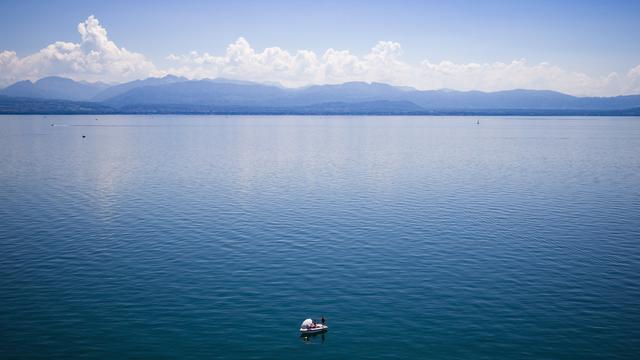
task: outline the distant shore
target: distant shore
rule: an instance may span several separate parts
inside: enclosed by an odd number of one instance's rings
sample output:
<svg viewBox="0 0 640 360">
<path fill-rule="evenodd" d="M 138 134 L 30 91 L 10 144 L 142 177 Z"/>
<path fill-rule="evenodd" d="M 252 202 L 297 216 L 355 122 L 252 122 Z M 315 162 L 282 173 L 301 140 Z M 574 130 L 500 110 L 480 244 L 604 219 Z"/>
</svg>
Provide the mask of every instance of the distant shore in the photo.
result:
<svg viewBox="0 0 640 360">
<path fill-rule="evenodd" d="M 421 110 L 404 110 L 400 108 L 394 108 L 395 103 L 366 102 L 362 103 L 324 103 L 311 106 L 289 107 L 263 107 L 192 105 L 140 105 L 121 108 L 111 107 L 102 103 L 61 100 L 25 98 L 16 98 L 0 96 L 0 115 L 147 115 L 164 114 L 187 115 L 318 115 L 406 116 L 640 116 L 640 107 L 626 109 L 604 110 L 574 109 L 443 109 Z"/>
</svg>

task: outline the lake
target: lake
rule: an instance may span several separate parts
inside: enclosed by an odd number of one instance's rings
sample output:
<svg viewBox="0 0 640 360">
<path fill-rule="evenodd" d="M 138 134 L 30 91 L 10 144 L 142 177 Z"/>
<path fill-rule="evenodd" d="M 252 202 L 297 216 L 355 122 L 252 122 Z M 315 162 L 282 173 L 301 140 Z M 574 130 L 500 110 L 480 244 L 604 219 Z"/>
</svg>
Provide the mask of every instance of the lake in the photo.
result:
<svg viewBox="0 0 640 360">
<path fill-rule="evenodd" d="M 640 354 L 640 118 L 606 117 L 415 117 L 282 116 L 99 116 L 1 116 L 0 128 L 0 358 L 171 359 L 296 359 L 310 357 L 365 359 L 634 359 Z M 330 328 L 325 335 L 301 339 L 298 329 L 304 318 L 324 315 Z"/>
</svg>

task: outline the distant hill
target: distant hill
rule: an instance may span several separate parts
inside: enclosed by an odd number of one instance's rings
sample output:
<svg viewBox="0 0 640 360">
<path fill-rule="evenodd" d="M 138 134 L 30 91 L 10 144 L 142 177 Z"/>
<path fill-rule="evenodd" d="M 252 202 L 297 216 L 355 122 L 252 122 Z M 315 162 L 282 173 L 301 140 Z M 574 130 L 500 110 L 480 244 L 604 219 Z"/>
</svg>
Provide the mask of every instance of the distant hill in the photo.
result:
<svg viewBox="0 0 640 360">
<path fill-rule="evenodd" d="M 118 113 L 118 110 L 99 103 L 91 102 L 84 102 L 64 100 L 15 97 L 9 97 L 0 95 L 0 114 L 109 114 Z"/>
<path fill-rule="evenodd" d="M 419 91 L 411 92 L 407 95 L 408 99 L 426 108 L 437 109 L 526 109 L 583 110 L 606 110 L 630 108 L 640 104 L 640 95 L 609 97 L 577 97 L 553 91 L 541 90 L 527 90 L 517 89 L 504 91 L 492 92 L 469 91 L 465 92 L 455 91 Z"/>
<path fill-rule="evenodd" d="M 245 106 L 279 106 L 273 102 L 286 97 L 289 90 L 271 86 L 256 84 L 243 84 L 203 80 L 197 80 L 166 84 L 155 86 L 138 87 L 106 100 L 105 103 L 118 107 L 130 105 L 170 104 L 211 105 L 226 106 L 230 105 Z"/>
<path fill-rule="evenodd" d="M 192 105 L 298 107 L 327 103 L 355 103 L 385 101 L 407 104 L 411 103 L 427 110 L 454 110 L 519 109 L 540 110 L 544 109 L 565 110 L 611 110 L 631 108 L 640 106 L 640 95 L 611 97 L 606 98 L 594 97 L 576 97 L 553 91 L 535 90 L 514 90 L 494 92 L 437 90 L 423 91 L 406 89 L 385 84 L 375 83 L 352 82 L 336 85 L 320 85 L 297 89 L 290 89 L 248 82 L 236 83 L 203 80 L 176 82 L 154 86 L 138 87 L 104 101 L 113 106 L 145 105 L 154 104 Z"/>
<path fill-rule="evenodd" d="M 172 75 L 168 75 L 161 78 L 149 78 L 142 80 L 137 80 L 117 85 L 104 89 L 92 97 L 92 101 L 103 101 L 117 96 L 136 88 L 148 86 L 155 86 L 187 81 L 187 79 L 183 77 L 177 77 Z"/>
<path fill-rule="evenodd" d="M 124 113 L 249 113 L 351 114 L 521 114 L 525 115 L 546 114 L 635 114 L 640 107 L 640 95 L 609 97 L 577 97 L 553 91 L 520 89 L 494 92 L 439 90 L 422 91 L 407 87 L 399 87 L 381 83 L 350 82 L 341 84 L 312 86 L 295 89 L 246 81 L 233 80 L 220 78 L 216 79 L 194 80 L 169 75 L 161 78 L 149 78 L 112 86 L 96 83 L 84 83 L 57 77 L 44 78 L 34 83 L 27 81 L 18 82 L 0 91 L 0 95 L 5 95 L 4 104 L 10 104 L 12 98 L 20 98 L 13 107 L 9 106 L 4 109 L 38 104 L 38 109 L 42 109 L 44 102 L 30 102 L 23 99 L 70 100 L 87 102 L 82 106 L 73 106 L 71 113 L 88 107 L 95 111 L 104 111 Z M 63 111 L 64 105 L 56 102 L 54 108 Z M 29 110 L 18 110 L 22 113 Z"/>
<path fill-rule="evenodd" d="M 45 99 L 58 99 L 78 101 L 82 101 L 90 99 L 103 90 L 110 86 L 103 83 L 97 83 L 77 82 L 67 78 L 53 76 L 42 78 L 34 83 L 28 80 L 18 82 L 0 91 L 0 95 L 15 97 L 21 97 Z"/>
</svg>

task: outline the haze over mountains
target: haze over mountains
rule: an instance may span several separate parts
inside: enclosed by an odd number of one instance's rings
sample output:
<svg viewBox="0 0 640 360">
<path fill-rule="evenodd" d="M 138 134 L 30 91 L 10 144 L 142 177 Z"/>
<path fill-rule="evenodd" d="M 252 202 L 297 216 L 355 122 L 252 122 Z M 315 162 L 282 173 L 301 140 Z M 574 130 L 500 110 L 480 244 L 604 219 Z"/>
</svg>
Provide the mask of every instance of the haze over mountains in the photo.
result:
<svg viewBox="0 0 640 360">
<path fill-rule="evenodd" d="M 419 90 L 380 83 L 350 82 L 336 85 L 318 85 L 301 88 L 286 88 L 276 85 L 224 79 L 189 80 L 185 78 L 168 75 L 162 78 L 150 78 L 114 85 L 81 82 L 59 77 L 46 77 L 35 82 L 21 81 L 0 90 L 0 113 L 200 113 L 257 114 L 527 114 L 590 114 L 629 115 L 640 114 L 640 95 L 608 97 L 576 97 L 553 91 L 535 90 L 515 90 L 492 92 L 441 90 Z"/>
<path fill-rule="evenodd" d="M 61 77 L 52 76 L 41 79 L 35 82 L 27 80 L 18 82 L 11 85 L 0 91 L 0 95 L 4 95 L 14 97 L 19 97 L 49 99 L 74 100 L 78 101 L 89 100 L 102 91 L 110 87 L 108 84 L 102 83 L 77 82 L 73 80 Z"/>
</svg>

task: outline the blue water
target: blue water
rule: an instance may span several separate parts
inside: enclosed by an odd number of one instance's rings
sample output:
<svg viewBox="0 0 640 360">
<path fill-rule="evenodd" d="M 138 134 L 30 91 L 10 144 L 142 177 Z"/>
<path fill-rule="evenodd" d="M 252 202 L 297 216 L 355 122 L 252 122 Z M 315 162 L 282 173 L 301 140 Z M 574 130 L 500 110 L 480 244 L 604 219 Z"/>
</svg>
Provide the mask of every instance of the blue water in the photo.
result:
<svg viewBox="0 0 640 360">
<path fill-rule="evenodd" d="M 3 116 L 0 122 L 0 358 L 173 359 L 296 359 L 322 355 L 329 359 L 420 358 L 431 359 L 637 359 L 640 353 L 640 118 L 566 118 L 484 117 L 437 117 Z M 326 316 L 330 331 L 323 336 L 301 339 L 297 329 L 304 318 Z"/>
</svg>

